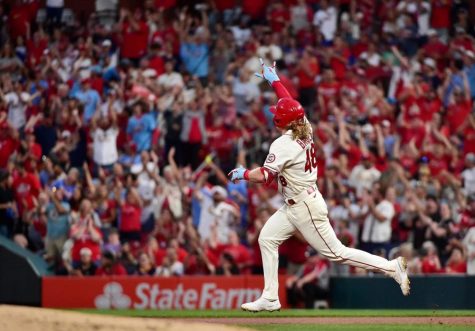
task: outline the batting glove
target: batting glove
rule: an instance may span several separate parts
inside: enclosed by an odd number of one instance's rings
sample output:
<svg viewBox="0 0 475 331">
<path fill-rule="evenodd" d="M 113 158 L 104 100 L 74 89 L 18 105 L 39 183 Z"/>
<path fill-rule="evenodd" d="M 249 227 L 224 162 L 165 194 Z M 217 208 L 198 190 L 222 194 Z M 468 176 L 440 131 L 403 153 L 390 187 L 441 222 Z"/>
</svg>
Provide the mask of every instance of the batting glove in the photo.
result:
<svg viewBox="0 0 475 331">
<path fill-rule="evenodd" d="M 248 180 L 248 172 L 250 171 L 242 167 L 238 167 L 240 168 L 233 169 L 228 175 L 229 176 L 231 181 L 235 183 L 239 180 Z"/>
<path fill-rule="evenodd" d="M 276 81 L 281 81 L 276 73 L 275 67 L 276 65 L 274 60 L 273 67 L 265 65 L 263 60 L 264 59 L 260 58 L 260 62 L 262 66 L 262 72 L 260 73 L 255 73 L 256 76 L 262 78 L 266 80 L 271 84 Z"/>
</svg>

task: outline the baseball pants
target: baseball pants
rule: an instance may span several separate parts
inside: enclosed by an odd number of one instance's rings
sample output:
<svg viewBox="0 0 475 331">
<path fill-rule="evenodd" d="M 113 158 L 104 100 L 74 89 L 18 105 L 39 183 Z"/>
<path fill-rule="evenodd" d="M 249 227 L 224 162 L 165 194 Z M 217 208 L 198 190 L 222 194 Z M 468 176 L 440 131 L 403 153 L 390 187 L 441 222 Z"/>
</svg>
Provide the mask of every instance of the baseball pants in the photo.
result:
<svg viewBox="0 0 475 331">
<path fill-rule="evenodd" d="M 259 236 L 259 244 L 262 256 L 265 282 L 265 287 L 262 295 L 265 299 L 272 300 L 278 299 L 278 248 L 280 244 L 291 236 L 297 229 L 302 234 L 309 244 L 321 254 L 332 261 L 383 273 L 388 274 L 395 272 L 395 264 L 387 259 L 356 249 L 344 246 L 337 237 L 327 217 L 328 212 L 326 204 L 320 192 L 318 191 L 293 205 L 285 205 L 273 214 L 265 224 Z"/>
</svg>

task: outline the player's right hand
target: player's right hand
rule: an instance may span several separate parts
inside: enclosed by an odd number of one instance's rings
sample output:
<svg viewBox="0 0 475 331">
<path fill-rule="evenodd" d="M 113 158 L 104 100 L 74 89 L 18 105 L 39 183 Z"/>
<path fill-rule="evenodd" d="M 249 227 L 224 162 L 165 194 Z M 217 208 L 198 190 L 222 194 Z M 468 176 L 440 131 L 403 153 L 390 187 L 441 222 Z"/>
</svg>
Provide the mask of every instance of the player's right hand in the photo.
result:
<svg viewBox="0 0 475 331">
<path fill-rule="evenodd" d="M 270 66 L 265 65 L 265 64 L 262 58 L 258 58 L 262 66 L 262 70 L 261 73 L 255 73 L 256 76 L 262 78 L 266 80 L 271 84 L 276 81 L 280 80 L 277 74 L 276 75 L 275 65 L 276 67 L 275 60 L 272 67 Z"/>
<path fill-rule="evenodd" d="M 244 175 L 246 171 L 246 169 L 242 167 L 241 167 L 233 169 L 231 172 L 229 172 L 228 176 L 233 183 L 235 183 L 240 180 L 245 180 Z"/>
</svg>

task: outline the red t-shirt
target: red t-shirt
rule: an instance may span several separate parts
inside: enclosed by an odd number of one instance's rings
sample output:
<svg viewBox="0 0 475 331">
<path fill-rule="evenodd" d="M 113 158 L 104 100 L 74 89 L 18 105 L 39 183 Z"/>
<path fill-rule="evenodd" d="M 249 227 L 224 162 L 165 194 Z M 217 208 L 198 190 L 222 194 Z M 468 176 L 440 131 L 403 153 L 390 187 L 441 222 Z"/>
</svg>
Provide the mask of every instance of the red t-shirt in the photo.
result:
<svg viewBox="0 0 475 331">
<path fill-rule="evenodd" d="M 218 246 L 217 250 L 222 253 L 227 253 L 231 255 L 234 259 L 234 261 L 238 264 L 247 264 L 251 262 L 252 258 L 248 248 L 241 244 L 237 245 L 223 245 Z"/>
<path fill-rule="evenodd" d="M 139 25 L 139 29 L 135 31 L 132 28 L 129 22 L 124 22 L 123 25 L 122 34 L 123 38 L 122 42 L 121 53 L 122 57 L 129 58 L 133 59 L 142 57 L 146 53 L 148 45 L 148 38 L 149 30 L 148 25 L 142 21 L 137 23 Z"/>
<path fill-rule="evenodd" d="M 323 82 L 319 84 L 317 89 L 320 96 L 322 96 L 325 109 L 328 105 L 328 102 L 332 99 L 333 99 L 339 94 L 341 86 L 338 82 L 334 81 L 335 82 Z"/>
<path fill-rule="evenodd" d="M 194 116 L 191 120 L 191 122 L 189 134 L 189 142 L 192 143 L 200 143 L 202 140 L 202 136 L 199 122 L 200 122 L 199 118 L 195 117 Z"/>
<path fill-rule="evenodd" d="M 164 44 L 168 42 L 172 44 L 173 50 L 173 54 L 176 55 L 179 53 L 180 43 L 179 36 L 176 30 L 172 27 L 167 27 L 165 28 L 157 31 L 153 34 L 151 39 L 151 43 L 155 43 L 163 45 Z"/>
<path fill-rule="evenodd" d="M 256 19 L 262 17 L 268 4 L 269 0 L 243 0 L 242 3 L 242 9 L 243 13 L 249 15 L 251 18 Z"/>
<path fill-rule="evenodd" d="M 438 113 L 441 109 L 442 105 L 442 101 L 438 98 L 431 99 L 425 98 L 419 98 L 418 103 L 419 106 L 421 110 L 420 119 L 425 122 L 430 122 L 432 119 L 434 114 Z"/>
<path fill-rule="evenodd" d="M 474 128 L 470 126 L 464 130 L 464 136 L 463 134 L 464 140 L 464 147 L 463 151 L 465 155 L 469 153 L 475 153 L 475 128 Z"/>
<path fill-rule="evenodd" d="M 101 95 L 103 94 L 104 82 L 104 80 L 99 76 L 94 76 L 90 78 L 91 89 L 95 90 Z"/>
<path fill-rule="evenodd" d="M 281 255 L 286 255 L 288 261 L 297 264 L 304 264 L 306 260 L 306 251 L 308 247 L 308 243 L 304 242 L 293 236 L 284 242 L 279 251 Z"/>
<path fill-rule="evenodd" d="M 160 266 L 163 262 L 164 257 L 167 255 L 167 250 L 165 249 L 159 249 L 155 251 L 154 256 L 155 260 L 155 264 L 158 266 Z M 187 257 L 188 256 L 188 252 L 184 249 L 180 247 L 177 252 L 177 256 L 178 260 L 179 261 L 183 263 Z"/>
<path fill-rule="evenodd" d="M 41 185 L 38 177 L 32 173 L 27 173 L 23 176 L 18 175 L 14 178 L 13 185 L 13 189 L 15 193 L 15 197 L 18 205 L 18 207 L 21 212 L 25 210 L 24 207 L 28 210 L 34 207 L 34 200 L 38 195 L 41 189 Z"/>
<path fill-rule="evenodd" d="M 110 199 L 101 204 L 95 209 L 102 223 L 104 224 L 104 220 L 110 218 L 112 215 L 112 210 L 116 208 L 116 201 L 112 199 Z"/>
<path fill-rule="evenodd" d="M 338 54 L 346 59 L 344 62 L 340 59 L 334 56 L 331 57 L 330 61 L 330 65 L 334 72 L 337 80 L 341 80 L 344 78 L 346 71 L 347 67 L 346 67 L 348 60 L 350 56 L 350 52 L 348 48 L 346 47 L 345 47 L 341 50 L 337 51 Z"/>
<path fill-rule="evenodd" d="M 11 138 L 6 138 L 8 139 L 1 140 L 0 143 L 0 156 L 1 154 L 0 161 L 0 168 L 4 168 L 7 166 L 10 156 L 15 152 L 19 145 L 18 141 Z"/>
<path fill-rule="evenodd" d="M 435 260 L 431 257 L 425 257 L 422 259 L 422 263 L 421 270 L 422 268 L 422 273 L 426 274 L 429 273 L 438 273 L 441 271 L 436 267 L 436 263 Z"/>
<path fill-rule="evenodd" d="M 451 134 L 455 133 L 462 124 L 467 121 L 471 111 L 471 102 L 467 100 L 462 102 L 450 105 L 447 109 L 447 120 L 449 124 Z"/>
<path fill-rule="evenodd" d="M 399 159 L 401 164 L 403 168 L 410 172 L 411 175 L 417 174 L 416 173 L 418 169 L 418 165 L 415 159 L 407 155 L 401 155 Z"/>
<path fill-rule="evenodd" d="M 272 31 L 277 32 L 281 32 L 285 26 L 285 22 L 289 22 L 290 20 L 290 16 L 289 11 L 284 8 L 282 9 L 273 9 L 270 14 L 271 18 L 270 24 L 271 26 Z M 280 19 L 283 19 L 284 23 L 282 23 Z"/>
<path fill-rule="evenodd" d="M 100 242 L 94 242 L 91 237 L 87 229 L 80 238 L 75 239 L 73 245 L 71 253 L 73 261 L 80 261 L 80 250 L 83 248 L 89 248 L 92 253 L 92 257 L 93 261 L 98 261 L 101 257 L 101 247 Z M 71 230 L 72 233 L 76 226 L 77 227 L 79 226 L 78 224 L 85 221 L 84 219 L 79 221 Z M 95 225 L 94 228 L 99 234 L 102 239 L 102 235 L 99 229 Z"/>
<path fill-rule="evenodd" d="M 431 24 L 432 28 L 439 29 L 448 28 L 450 25 L 451 4 L 452 0 L 434 0 L 436 1 L 431 1 L 432 7 Z"/>
<path fill-rule="evenodd" d="M 141 210 L 140 206 L 130 204 L 126 201 L 121 208 L 121 215 L 119 229 L 123 232 L 133 232 L 141 230 L 141 220 L 140 222 L 141 214 Z"/>
<path fill-rule="evenodd" d="M 440 157 L 438 157 L 432 154 L 433 153 L 429 153 L 425 156 L 427 156 L 429 160 L 428 166 L 431 171 L 431 176 L 436 176 L 440 174 L 443 170 L 448 170 L 450 165 L 451 157 L 448 155 L 443 155 Z"/>
<path fill-rule="evenodd" d="M 425 134 L 425 127 L 422 125 L 418 126 L 401 128 L 397 131 L 401 136 L 401 142 L 403 146 L 403 144 L 407 144 L 413 139 L 415 139 L 415 143 L 417 147 L 421 147 Z"/>
<path fill-rule="evenodd" d="M 236 4 L 236 0 L 215 0 L 216 8 L 219 11 L 223 11 L 227 9 L 232 9 Z"/>
<path fill-rule="evenodd" d="M 48 47 L 48 43 L 47 39 L 42 39 L 40 40 L 36 43 L 32 40 L 31 39 L 26 42 L 27 56 L 27 65 L 30 66 L 34 66 L 40 63 L 41 57 L 43 56 L 44 50 Z"/>
<path fill-rule="evenodd" d="M 149 68 L 156 70 L 157 76 L 159 76 L 165 72 L 163 59 L 159 56 L 155 56 L 149 59 Z"/>
<path fill-rule="evenodd" d="M 309 62 L 310 72 L 307 71 L 301 68 L 297 71 L 297 75 L 299 80 L 299 86 L 300 88 L 304 88 L 315 87 L 315 77 L 318 75 L 319 71 L 319 66 L 317 61 L 311 61 L 313 62 Z"/>
<path fill-rule="evenodd" d="M 450 269 L 450 273 L 467 273 L 467 265 L 465 261 L 463 261 L 459 263 L 449 263 L 446 268 L 446 269 Z"/>
<path fill-rule="evenodd" d="M 120 276 L 123 275 L 127 275 L 127 272 L 125 268 L 119 263 L 114 263 L 111 268 L 106 268 L 102 266 L 101 266 L 96 269 L 95 275 L 98 276 L 105 276 L 116 275 Z"/>
<path fill-rule="evenodd" d="M 155 7 L 158 8 L 168 9 L 176 6 L 177 1 L 175 0 L 155 0 Z"/>
<path fill-rule="evenodd" d="M 15 41 L 18 36 L 26 36 L 27 32 L 27 25 L 30 21 L 30 7 L 26 4 L 23 4 L 15 6 L 11 9 L 9 16 L 8 14 L 9 31 L 11 39 Z"/>
</svg>

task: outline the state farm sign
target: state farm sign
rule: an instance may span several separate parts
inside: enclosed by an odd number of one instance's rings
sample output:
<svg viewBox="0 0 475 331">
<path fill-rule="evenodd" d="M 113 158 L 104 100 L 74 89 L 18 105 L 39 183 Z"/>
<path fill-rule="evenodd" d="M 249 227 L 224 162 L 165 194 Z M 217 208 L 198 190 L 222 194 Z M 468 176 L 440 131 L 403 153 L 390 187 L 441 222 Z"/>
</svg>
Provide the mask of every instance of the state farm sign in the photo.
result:
<svg viewBox="0 0 475 331">
<path fill-rule="evenodd" d="M 42 307 L 59 308 L 87 308 L 110 309 L 237 309 L 242 303 L 255 300 L 261 295 L 263 281 L 261 276 L 209 277 L 189 277 L 158 278 L 154 277 L 96 277 L 80 278 L 66 277 L 43 277 Z M 285 295 L 285 288 L 281 286 L 280 297 L 282 302 L 286 302 Z M 282 278 L 280 284 L 286 284 Z"/>
</svg>

